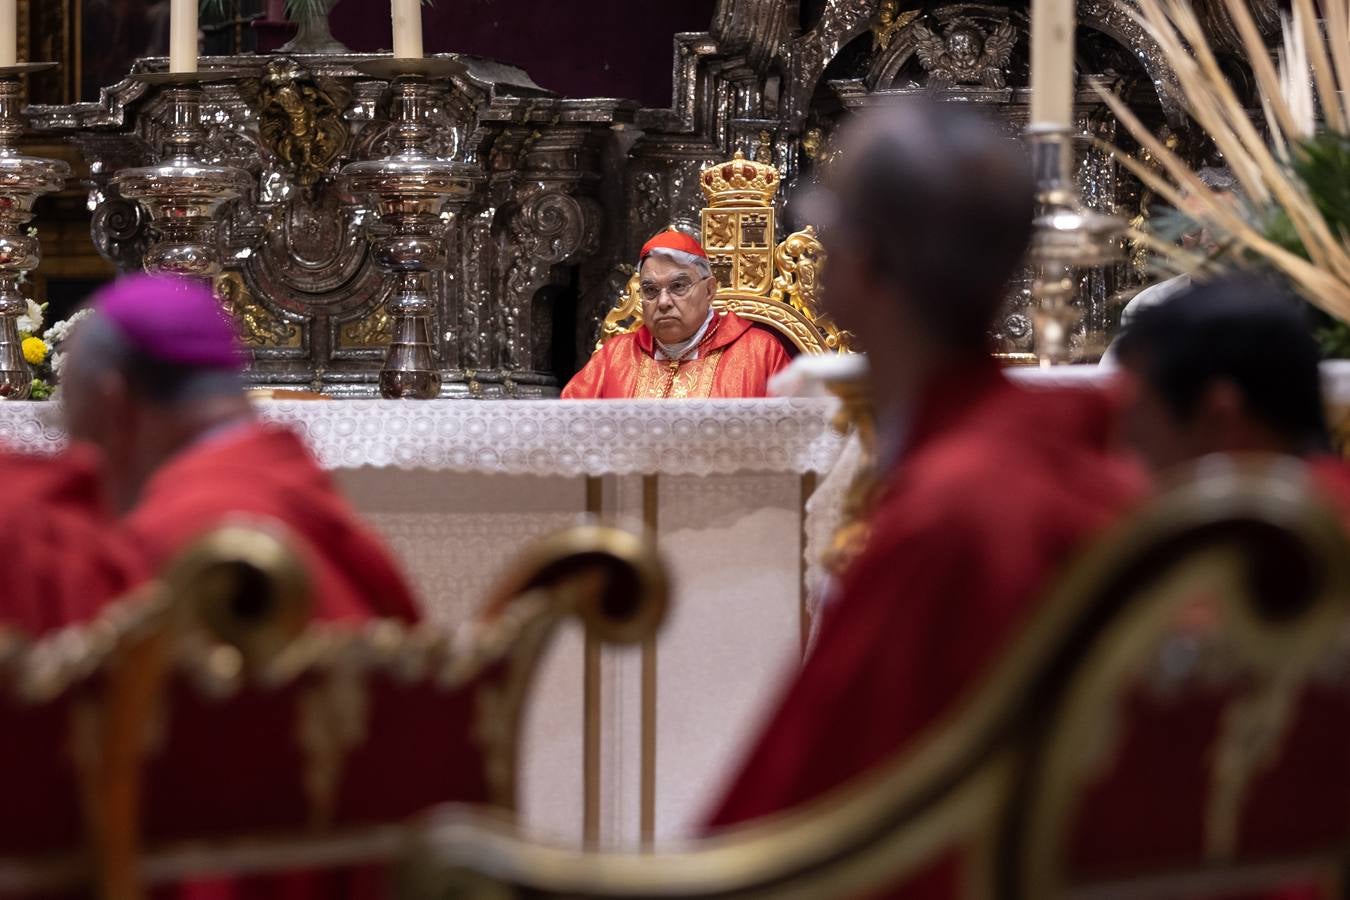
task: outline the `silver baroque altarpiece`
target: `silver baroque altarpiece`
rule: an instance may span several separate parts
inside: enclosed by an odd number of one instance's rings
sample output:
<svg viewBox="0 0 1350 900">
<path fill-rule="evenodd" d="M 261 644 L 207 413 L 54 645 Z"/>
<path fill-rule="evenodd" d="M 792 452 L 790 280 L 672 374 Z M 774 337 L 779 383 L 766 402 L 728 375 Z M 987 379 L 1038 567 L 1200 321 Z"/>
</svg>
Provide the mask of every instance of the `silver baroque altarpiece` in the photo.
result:
<svg viewBox="0 0 1350 900">
<path fill-rule="evenodd" d="M 442 397 L 551 396 L 558 392 L 558 360 L 585 360 L 603 318 L 621 292 L 640 243 L 663 226 L 697 222 L 702 204 L 697 173 L 736 151 L 777 166 L 789 187 L 818 178 L 832 157 L 831 134 L 851 111 L 899 94 L 926 93 L 989 108 L 1016 139 L 1028 117 L 1028 10 L 1025 4 L 954 3 L 923 6 L 894 0 L 824 0 L 804 23 L 806 4 L 787 0 L 720 0 L 708 32 L 675 35 L 672 108 L 645 110 L 626 100 L 561 98 L 535 85 L 521 69 L 463 56 L 463 70 L 428 86 L 426 152 L 454 166 L 466 184 L 441 211 L 447 264 L 429 275 L 431 342 Z M 374 396 L 393 330 L 395 280 L 378 266 L 368 238 L 378 212 L 367 196 L 343 193 L 345 165 L 389 157 L 393 141 L 388 82 L 368 74 L 372 56 L 265 56 L 207 57 L 202 63 L 234 72 L 228 79 L 201 84 L 202 162 L 248 172 L 246 195 L 226 208 L 218 231 L 224 268 L 216 286 L 255 352 L 250 377 L 261 386 L 310 388 L 341 396 Z M 1169 69 L 1158 48 L 1115 0 L 1080 0 L 1077 183 L 1087 206 L 1129 218 L 1147 214 L 1148 197 L 1090 139 L 1117 139 L 1116 123 L 1086 84 L 1090 76 L 1108 85 L 1175 141 L 1189 140 Z M 91 165 L 94 240 L 101 253 L 123 271 L 139 267 L 153 236 L 150 217 L 115 189 L 117 172 L 162 159 L 171 111 L 164 90 L 130 77 L 104 90 L 98 103 L 29 107 L 32 128 L 75 141 Z M 1113 299 L 1142 275 L 1128 264 L 1086 272 L 1077 287 L 1083 316 L 1075 339 L 1087 354 L 1109 332 Z M 1000 351 L 1030 351 L 1029 274 L 1013 288 L 995 335 Z M 1218 0 L 1199 0 L 1214 34 L 1238 40 Z M 1259 18 L 1277 26 L 1274 0 L 1255 0 Z M 164 60 L 140 60 L 137 72 L 163 69 Z"/>
</svg>

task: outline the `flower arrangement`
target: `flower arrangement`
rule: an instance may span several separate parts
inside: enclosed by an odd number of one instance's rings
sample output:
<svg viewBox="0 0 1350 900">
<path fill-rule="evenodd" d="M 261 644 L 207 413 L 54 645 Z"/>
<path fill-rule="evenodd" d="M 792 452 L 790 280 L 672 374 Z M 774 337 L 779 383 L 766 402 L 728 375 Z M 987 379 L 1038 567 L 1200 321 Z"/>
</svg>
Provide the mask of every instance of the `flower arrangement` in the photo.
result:
<svg viewBox="0 0 1350 900">
<path fill-rule="evenodd" d="M 1138 0 L 1137 20 L 1158 43 L 1176 73 L 1187 112 L 1222 154 L 1237 183 L 1239 202 L 1210 191 L 1176 151 L 1159 140 L 1119 98 L 1098 86 L 1098 92 L 1130 133 L 1157 163 L 1156 169 L 1118 149 L 1116 159 L 1159 197 L 1223 239 L 1219 257 L 1209 260 L 1171 244 L 1164 228 L 1137 229 L 1133 237 L 1151 248 L 1172 271 L 1202 273 L 1218 268 L 1256 265 L 1281 273 L 1311 304 L 1339 322 L 1350 322 L 1350 0 L 1292 0 L 1290 13 L 1283 14 L 1283 43 L 1273 59 L 1244 0 L 1223 0 L 1242 40 L 1255 80 L 1265 119 L 1265 134 L 1250 117 L 1225 73 L 1197 15 L 1187 0 Z"/>
<path fill-rule="evenodd" d="M 27 303 L 27 310 L 17 321 L 22 351 L 25 359 L 33 370 L 34 377 L 29 399 L 46 400 L 52 397 L 57 387 L 64 361 L 64 354 L 60 349 L 75 325 L 89 314 L 89 309 L 82 309 L 66 319 L 59 321 L 42 331 L 48 304 L 39 304 L 30 299 Z"/>
</svg>

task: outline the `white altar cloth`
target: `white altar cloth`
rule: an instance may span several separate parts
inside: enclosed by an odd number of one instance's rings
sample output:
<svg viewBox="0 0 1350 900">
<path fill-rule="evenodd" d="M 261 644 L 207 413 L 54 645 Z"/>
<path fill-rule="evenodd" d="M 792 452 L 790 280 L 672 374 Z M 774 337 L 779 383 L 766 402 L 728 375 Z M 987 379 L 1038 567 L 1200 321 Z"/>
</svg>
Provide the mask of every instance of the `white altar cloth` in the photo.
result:
<svg viewBox="0 0 1350 900">
<path fill-rule="evenodd" d="M 408 402 L 377 400 L 308 401 L 264 400 L 257 402 L 261 417 L 297 428 L 327 469 L 371 467 L 513 475 L 622 475 L 656 473 L 676 475 L 728 474 L 744 470 L 787 472 L 827 471 L 838 453 L 841 439 L 827 426 L 833 400 L 795 399 L 752 400 L 587 402 L 583 401 L 440 401 Z M 53 452 L 65 444 L 56 403 L 0 403 L 0 443 L 33 452 Z"/>
<path fill-rule="evenodd" d="M 656 646 L 654 838 L 687 834 L 716 793 L 787 672 L 799 662 L 802 636 L 803 505 L 817 475 L 830 471 L 844 442 L 829 426 L 836 402 L 827 398 L 706 401 L 259 401 L 261 416 L 296 428 L 411 573 L 430 618 L 451 626 L 468 617 L 500 573 L 527 542 L 593 515 L 638 529 L 654 514 L 658 541 L 675 579 L 671 615 Z M 525 824 L 552 837 L 580 839 L 583 803 L 583 651 L 579 629 L 563 634 L 541 671 L 526 729 L 521 796 Z M 599 838 L 611 846 L 635 846 L 641 832 L 641 652 L 637 649 L 603 653 L 600 681 L 601 712 Z M 53 452 L 65 443 L 53 403 L 0 403 L 0 442 L 29 451 Z"/>
</svg>

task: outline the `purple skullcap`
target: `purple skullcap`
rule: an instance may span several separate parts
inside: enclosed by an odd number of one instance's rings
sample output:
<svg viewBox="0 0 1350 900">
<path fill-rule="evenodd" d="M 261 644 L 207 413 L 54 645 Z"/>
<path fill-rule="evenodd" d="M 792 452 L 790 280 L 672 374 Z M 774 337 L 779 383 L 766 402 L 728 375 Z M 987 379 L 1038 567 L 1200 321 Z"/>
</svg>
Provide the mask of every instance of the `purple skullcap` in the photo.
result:
<svg viewBox="0 0 1350 900">
<path fill-rule="evenodd" d="M 92 301 L 92 308 L 115 326 L 136 349 L 155 360 L 201 369 L 241 370 L 246 360 L 234 326 L 209 287 L 200 282 L 179 277 L 137 274 L 121 278 L 97 292 Z"/>
</svg>

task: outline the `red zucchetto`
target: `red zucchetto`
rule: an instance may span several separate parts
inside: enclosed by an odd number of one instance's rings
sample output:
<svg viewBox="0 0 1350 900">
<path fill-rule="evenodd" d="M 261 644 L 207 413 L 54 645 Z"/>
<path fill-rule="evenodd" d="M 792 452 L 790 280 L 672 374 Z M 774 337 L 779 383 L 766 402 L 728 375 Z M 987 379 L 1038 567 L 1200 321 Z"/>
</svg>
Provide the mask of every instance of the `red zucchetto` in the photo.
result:
<svg viewBox="0 0 1350 900">
<path fill-rule="evenodd" d="M 656 249 L 666 249 L 684 252 L 704 259 L 708 258 L 706 253 L 700 242 L 695 238 L 683 232 L 671 228 L 657 234 L 645 243 L 641 250 L 639 264 L 643 261 Z"/>
</svg>

